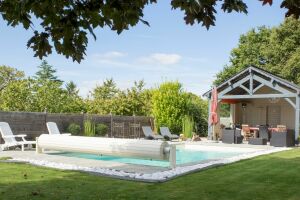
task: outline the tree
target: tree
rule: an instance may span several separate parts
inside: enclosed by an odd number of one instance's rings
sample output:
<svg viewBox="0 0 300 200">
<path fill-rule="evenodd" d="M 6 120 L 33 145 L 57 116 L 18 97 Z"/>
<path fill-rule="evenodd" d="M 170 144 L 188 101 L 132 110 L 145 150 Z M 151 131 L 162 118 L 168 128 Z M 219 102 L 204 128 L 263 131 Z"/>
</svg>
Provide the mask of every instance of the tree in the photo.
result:
<svg viewBox="0 0 300 200">
<path fill-rule="evenodd" d="M 32 89 L 34 96 L 33 94 L 33 99 L 34 111 L 38 112 L 42 112 L 46 111 L 52 113 L 61 113 L 64 111 L 64 107 L 66 103 L 67 92 L 65 91 L 61 88 L 61 84 L 60 82 L 50 81 L 44 81 L 43 84 L 39 84 L 37 81 L 33 80 L 34 84 Z"/>
<path fill-rule="evenodd" d="M 88 42 L 87 34 L 91 33 L 96 40 L 94 29 L 108 27 L 119 34 L 123 31 L 129 29 L 129 27 L 134 26 L 139 22 L 149 25 L 149 23 L 143 19 L 143 10 L 146 5 L 156 3 L 158 0 L 115 0 L 105 1 L 101 0 L 81 1 L 51 1 L 49 0 L 41 1 L 0 0 L 0 12 L 3 18 L 9 25 L 14 27 L 20 24 L 26 29 L 30 28 L 34 30 L 34 34 L 27 43 L 27 48 L 32 48 L 36 56 L 41 59 L 46 56 L 52 53 L 53 47 L 59 55 L 61 54 L 68 58 L 70 57 L 75 61 L 80 62 L 85 54 L 86 49 Z M 230 13 L 233 11 L 238 12 L 247 13 L 247 4 L 242 0 L 171 0 L 172 9 L 181 9 L 184 13 L 184 19 L 187 24 L 201 23 L 208 28 L 215 24 L 215 18 L 217 2 L 221 2 L 221 9 L 225 12 Z M 286 17 L 293 15 L 298 18 L 300 14 L 300 2 L 296 0 L 282 0 L 281 7 L 287 9 Z M 263 5 L 268 4 L 272 5 L 272 0 L 258 0 L 263 2 Z M 32 18 L 36 18 L 40 22 L 39 26 L 32 23 Z"/>
<path fill-rule="evenodd" d="M 187 95 L 183 92 L 182 85 L 178 82 L 166 82 L 161 84 L 157 89 L 153 91 L 152 102 L 152 112 L 155 119 L 155 124 L 158 131 L 160 126 L 168 126 L 172 132 L 176 133 L 180 133 L 182 126 L 182 121 L 184 116 L 187 112 Z"/>
<path fill-rule="evenodd" d="M 91 99 L 87 100 L 88 108 L 88 113 L 103 114 L 107 114 L 112 113 L 116 115 L 149 115 L 150 113 L 150 103 L 149 99 L 151 99 L 151 93 L 147 90 L 144 89 L 145 84 L 143 80 L 136 82 L 134 82 L 134 86 L 126 90 L 122 90 L 118 89 L 113 79 L 106 79 L 102 85 L 96 87 L 91 94 Z"/>
<path fill-rule="evenodd" d="M 13 81 L 20 80 L 24 78 L 24 76 L 25 76 L 23 71 L 20 71 L 15 68 L 14 68 L 7 66 L 4 65 L 0 66 L 0 91 L 2 90 Z"/>
<path fill-rule="evenodd" d="M 217 79 L 215 80 L 215 84 L 219 84 L 241 70 L 246 68 L 250 65 L 255 65 L 273 73 L 297 84 L 300 84 L 300 67 L 299 63 L 300 57 L 300 20 L 292 18 L 287 18 L 282 24 L 277 27 L 272 28 L 260 27 L 257 29 L 253 29 L 244 35 L 241 36 L 237 47 L 232 50 L 230 58 L 230 62 L 222 71 L 217 74 Z"/>
<path fill-rule="evenodd" d="M 150 114 L 150 108 L 149 104 L 151 97 L 151 93 L 149 93 L 149 91 L 144 89 L 145 83 L 143 80 L 139 80 L 141 81 L 136 81 L 134 82 L 134 86 L 129 89 L 125 91 L 119 92 L 118 96 L 115 100 L 118 105 L 117 107 L 116 114 L 123 115 L 130 115 L 128 116 L 135 115 L 142 115 L 146 116 Z"/>
<path fill-rule="evenodd" d="M 76 84 L 72 81 L 68 82 L 66 85 L 66 89 L 68 93 L 69 96 L 78 96 L 79 90 L 77 88 Z"/>
<path fill-rule="evenodd" d="M 66 97 L 65 101 L 66 103 L 63 109 L 63 112 L 70 112 L 74 113 L 81 112 L 85 112 L 86 110 L 85 102 L 84 101 L 79 95 L 79 90 L 76 85 L 73 81 L 71 81 L 66 84 Z"/>
<path fill-rule="evenodd" d="M 49 65 L 47 61 L 45 60 L 44 59 L 39 67 L 38 65 L 39 71 L 38 70 L 33 78 L 41 82 L 48 81 L 54 81 L 62 83 L 62 81 L 58 79 L 58 77 L 54 74 L 56 73 L 56 69 L 53 68 L 53 66 Z"/>
<path fill-rule="evenodd" d="M 208 116 L 208 103 L 207 101 L 202 99 L 196 95 L 192 93 L 187 93 L 187 114 L 191 117 L 192 117 L 195 124 L 195 126 L 194 131 L 198 134 L 204 136 L 206 136 L 207 132 Z"/>
<path fill-rule="evenodd" d="M 24 80 L 15 80 L 10 82 L 1 92 L 0 105 L 0 109 L 6 111 L 32 111 L 32 105 L 33 107 L 32 101 L 33 99 L 30 80 L 26 79 L 22 79 Z"/>
<path fill-rule="evenodd" d="M 116 97 L 119 91 L 117 88 L 116 84 L 112 78 L 110 79 L 106 79 L 101 86 L 97 85 L 95 89 L 91 92 L 91 99 L 87 99 L 88 108 L 88 112 L 91 113 L 104 114 L 108 114 L 116 110 L 116 107 L 121 103 L 119 102 L 115 102 L 114 100 Z"/>
<path fill-rule="evenodd" d="M 106 79 L 101 86 L 96 86 L 92 93 L 92 97 L 95 99 L 109 99 L 115 96 L 118 92 L 118 90 L 116 84 L 112 78 L 108 79 Z"/>
</svg>

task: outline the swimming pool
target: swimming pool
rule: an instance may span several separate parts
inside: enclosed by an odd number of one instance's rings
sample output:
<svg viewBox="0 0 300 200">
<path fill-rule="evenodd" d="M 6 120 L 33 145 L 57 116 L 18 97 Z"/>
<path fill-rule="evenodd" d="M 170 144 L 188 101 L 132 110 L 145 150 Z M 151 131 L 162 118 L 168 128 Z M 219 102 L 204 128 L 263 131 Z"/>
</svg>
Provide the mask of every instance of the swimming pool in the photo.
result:
<svg viewBox="0 0 300 200">
<path fill-rule="evenodd" d="M 245 152 L 236 148 L 231 150 L 219 148 L 220 149 L 212 148 L 214 149 L 206 148 L 189 148 L 185 146 L 178 146 L 176 149 L 176 165 L 185 165 L 191 163 L 197 163 L 202 161 L 219 159 L 226 158 L 242 154 Z M 69 157 L 73 157 L 89 159 L 105 161 L 109 161 L 122 163 L 153 166 L 164 167 L 169 167 L 169 161 L 152 160 L 150 159 L 134 158 L 114 156 L 100 155 L 82 153 L 66 152 L 58 152 L 54 153 L 47 153 L 51 155 L 56 155 Z"/>
</svg>

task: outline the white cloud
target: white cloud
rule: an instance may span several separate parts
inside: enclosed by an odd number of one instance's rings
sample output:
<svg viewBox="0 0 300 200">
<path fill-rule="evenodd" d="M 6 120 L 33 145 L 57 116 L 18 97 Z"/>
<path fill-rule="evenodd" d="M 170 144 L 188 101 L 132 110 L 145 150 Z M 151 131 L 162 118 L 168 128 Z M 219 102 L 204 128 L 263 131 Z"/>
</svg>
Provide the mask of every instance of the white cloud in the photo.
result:
<svg viewBox="0 0 300 200">
<path fill-rule="evenodd" d="M 148 55 L 150 56 L 141 57 L 137 59 L 138 63 L 142 64 L 151 65 L 155 64 L 156 65 L 173 65 L 178 63 L 182 58 L 183 57 L 178 54 L 171 54 L 159 53 L 156 53 L 152 54 Z"/>
<path fill-rule="evenodd" d="M 109 65 L 116 66 L 129 66 L 129 64 L 120 60 L 125 57 L 126 57 L 127 54 L 117 51 L 109 51 L 111 52 L 101 53 L 100 53 L 92 55 L 92 59 L 94 63 L 99 64 Z"/>
<path fill-rule="evenodd" d="M 95 54 L 94 53 L 94 57 L 101 59 L 113 59 L 120 58 L 126 56 L 126 54 L 122 52 L 116 51 L 110 51 L 110 52 Z"/>
</svg>

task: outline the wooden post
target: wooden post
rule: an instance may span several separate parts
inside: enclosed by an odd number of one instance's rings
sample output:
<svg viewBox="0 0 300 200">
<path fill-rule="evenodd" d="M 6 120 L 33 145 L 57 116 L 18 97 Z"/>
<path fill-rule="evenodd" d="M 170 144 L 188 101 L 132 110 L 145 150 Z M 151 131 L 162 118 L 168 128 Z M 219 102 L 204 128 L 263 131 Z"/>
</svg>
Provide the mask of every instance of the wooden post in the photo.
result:
<svg viewBox="0 0 300 200">
<path fill-rule="evenodd" d="M 250 83 L 249 87 L 250 91 L 250 95 L 253 95 L 253 73 L 251 69 L 251 67 L 249 71 L 250 75 Z"/>
<path fill-rule="evenodd" d="M 230 104 L 230 118 L 232 126 L 234 123 L 235 125 L 235 111 L 236 107 L 235 104 Z"/>
<path fill-rule="evenodd" d="M 299 134 L 299 128 L 300 112 L 300 98 L 298 94 L 296 98 L 296 102 L 295 117 L 295 140 L 298 140 Z"/>
</svg>

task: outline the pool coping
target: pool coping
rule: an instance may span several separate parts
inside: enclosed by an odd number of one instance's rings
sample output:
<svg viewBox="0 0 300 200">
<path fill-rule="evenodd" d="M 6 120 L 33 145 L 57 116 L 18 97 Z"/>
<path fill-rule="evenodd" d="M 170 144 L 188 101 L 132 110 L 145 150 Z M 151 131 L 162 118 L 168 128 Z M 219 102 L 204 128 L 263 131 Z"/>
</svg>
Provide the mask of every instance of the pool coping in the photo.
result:
<svg viewBox="0 0 300 200">
<path fill-rule="evenodd" d="M 281 147 L 283 148 L 263 149 L 257 149 L 257 151 L 245 153 L 227 158 L 217 159 L 205 161 L 200 162 L 196 164 L 184 166 L 178 166 L 174 169 L 166 168 L 161 168 L 160 171 L 145 173 L 128 172 L 121 170 L 111 168 L 91 167 L 87 167 L 71 164 L 67 164 L 56 162 L 44 160 L 39 160 L 33 159 L 12 157 L 13 159 L 0 162 L 20 162 L 27 163 L 32 165 L 51 168 L 63 170 L 68 170 L 84 172 L 91 174 L 96 175 L 134 181 L 147 182 L 151 183 L 160 182 L 165 182 L 184 175 L 200 171 L 219 166 L 230 164 L 235 162 L 252 158 L 259 156 L 278 152 L 288 150 L 293 148 Z M 78 159 L 83 159 L 82 157 Z"/>
</svg>

